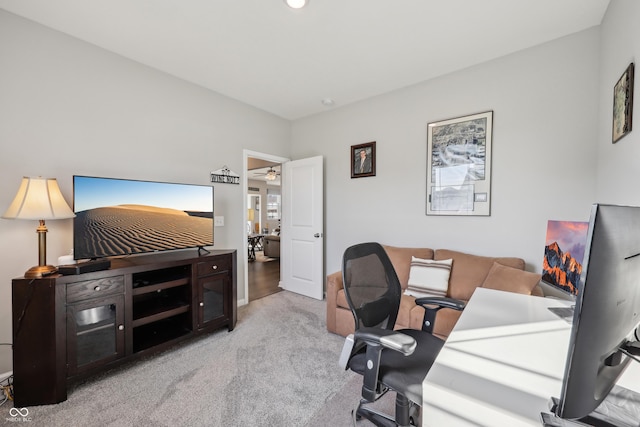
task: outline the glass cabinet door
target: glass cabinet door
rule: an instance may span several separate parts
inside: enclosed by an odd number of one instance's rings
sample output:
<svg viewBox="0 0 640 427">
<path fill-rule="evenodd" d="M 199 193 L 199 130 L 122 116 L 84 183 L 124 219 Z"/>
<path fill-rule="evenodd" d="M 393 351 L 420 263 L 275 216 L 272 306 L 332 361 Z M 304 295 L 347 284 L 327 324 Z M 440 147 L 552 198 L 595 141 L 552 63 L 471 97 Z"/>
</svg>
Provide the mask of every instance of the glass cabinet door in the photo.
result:
<svg viewBox="0 0 640 427">
<path fill-rule="evenodd" d="M 225 303 L 225 293 L 228 288 L 229 276 L 225 273 L 203 277 L 198 280 L 200 296 L 199 309 L 199 328 L 205 327 L 209 323 L 217 319 L 225 319 L 227 315 Z"/>
<path fill-rule="evenodd" d="M 81 304 L 75 304 L 67 306 L 68 350 L 67 354 L 69 370 L 69 374 L 74 374 L 90 368 L 124 356 L 123 295 L 117 295 L 89 301 Z"/>
</svg>

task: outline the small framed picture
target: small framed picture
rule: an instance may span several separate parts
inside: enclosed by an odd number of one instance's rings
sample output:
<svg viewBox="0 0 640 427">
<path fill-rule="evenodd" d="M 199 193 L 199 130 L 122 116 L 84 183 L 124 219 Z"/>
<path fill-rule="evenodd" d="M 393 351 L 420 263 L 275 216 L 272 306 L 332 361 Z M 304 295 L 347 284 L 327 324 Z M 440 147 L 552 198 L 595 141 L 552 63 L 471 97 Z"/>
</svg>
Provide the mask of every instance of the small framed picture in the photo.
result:
<svg viewBox="0 0 640 427">
<path fill-rule="evenodd" d="M 367 143 L 351 146 L 351 178 L 355 178 L 375 176 L 376 174 L 376 153 L 375 151 L 376 141 Z"/>
<path fill-rule="evenodd" d="M 614 87 L 613 112 L 612 143 L 616 143 L 620 139 L 629 133 L 632 129 L 633 98 L 634 82 L 634 63 L 631 63 L 624 72 Z"/>
</svg>

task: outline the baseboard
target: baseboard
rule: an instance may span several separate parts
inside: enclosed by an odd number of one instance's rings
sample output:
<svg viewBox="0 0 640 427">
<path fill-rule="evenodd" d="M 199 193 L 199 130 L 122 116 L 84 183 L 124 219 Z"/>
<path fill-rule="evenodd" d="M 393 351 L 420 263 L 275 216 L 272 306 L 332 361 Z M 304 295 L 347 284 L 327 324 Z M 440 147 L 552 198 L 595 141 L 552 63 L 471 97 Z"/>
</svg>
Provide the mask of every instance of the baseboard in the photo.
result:
<svg viewBox="0 0 640 427">
<path fill-rule="evenodd" d="M 0 382 L 2 382 L 4 381 L 8 378 L 13 375 L 13 371 L 7 371 L 9 372 L 1 373 L 0 374 Z"/>
</svg>

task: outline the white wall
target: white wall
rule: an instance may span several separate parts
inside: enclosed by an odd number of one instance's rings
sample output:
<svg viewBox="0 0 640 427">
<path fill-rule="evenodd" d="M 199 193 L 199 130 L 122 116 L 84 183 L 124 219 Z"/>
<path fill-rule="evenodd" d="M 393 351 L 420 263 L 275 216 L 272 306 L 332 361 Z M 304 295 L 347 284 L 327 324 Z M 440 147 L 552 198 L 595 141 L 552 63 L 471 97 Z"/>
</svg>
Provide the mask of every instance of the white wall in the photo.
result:
<svg viewBox="0 0 640 427">
<path fill-rule="evenodd" d="M 599 202 L 626 205 L 640 205 L 640 190 L 637 185 L 640 166 L 640 97 L 638 81 L 640 77 L 639 67 L 640 49 L 640 2 L 632 0 L 612 0 L 601 26 L 600 64 L 601 68 L 599 86 L 599 124 L 597 144 L 597 198 Z M 630 62 L 635 62 L 635 105 L 633 117 L 634 130 L 616 143 L 612 145 L 613 88 Z"/>
<path fill-rule="evenodd" d="M 22 176 L 45 176 L 58 178 L 63 193 L 70 204 L 72 193 L 72 175 L 77 174 L 202 184 L 209 184 L 209 173 L 226 165 L 235 172 L 243 173 L 243 148 L 285 157 L 289 155 L 290 122 L 172 77 L 0 10 L 0 183 L 0 215 L 6 209 L 16 192 Z M 0 343 L 11 343 L 11 280 L 38 263 L 36 222 L 0 220 Z M 215 214 L 225 216 L 225 226 L 215 228 L 215 247 L 238 249 L 238 299 L 244 299 L 244 254 L 242 245 L 246 237 L 243 219 L 243 190 L 240 185 L 215 184 Z M 71 220 L 48 221 L 48 263 L 55 264 L 58 256 L 68 253 L 72 246 Z M 11 369 L 11 347 L 0 345 L 0 374 Z"/>
<path fill-rule="evenodd" d="M 56 176 L 68 201 L 71 196 L 71 175 L 84 174 L 207 184 L 209 171 L 225 166 L 242 173 L 242 148 L 293 158 L 323 155 L 325 160 L 325 232 L 327 272 L 338 271 L 343 248 L 364 240 L 377 240 L 389 244 L 453 248 L 479 254 L 522 256 L 531 271 L 540 271 L 547 219 L 586 220 L 593 201 L 640 205 L 640 193 L 634 186 L 640 160 L 638 129 L 614 145 L 610 143 L 612 88 L 626 66 L 638 53 L 640 5 L 633 0 L 612 0 L 602 26 L 418 85 L 294 122 L 291 136 L 289 122 L 163 74 L 45 28 L 0 11 L 0 180 L 0 211 L 10 203 L 22 175 Z M 488 110 L 494 110 L 493 203 L 491 217 L 425 217 L 426 123 Z M 0 342 L 11 342 L 10 280 L 38 262 L 35 223 L 0 220 L 0 337 Z M 243 193 L 241 187 L 216 185 L 216 215 L 225 215 L 225 227 L 216 229 L 216 246 L 239 249 L 238 284 L 244 283 L 241 245 L 244 240 Z M 349 146 L 376 140 L 377 144 L 377 177 L 350 179 Z M 71 221 L 49 222 L 48 258 L 51 262 L 71 248 Z M 0 373 L 11 369 L 11 349 L 0 345 Z"/>
<path fill-rule="evenodd" d="M 358 103 L 294 122 L 292 130 L 292 157 L 298 158 L 321 154 L 325 157 L 326 224 L 325 231 L 327 273 L 339 270 L 342 253 L 348 245 L 371 240 L 397 246 L 422 246 L 454 249 L 482 255 L 523 257 L 531 271 L 540 271 L 544 249 L 547 220 L 587 220 L 595 193 L 596 144 L 598 111 L 599 28 L 589 30 L 449 75 Z M 486 217 L 438 217 L 425 215 L 427 123 L 480 112 L 494 110 L 492 194 L 491 216 Z M 350 179 L 350 146 L 376 140 L 377 173 L 375 177 Z"/>
</svg>

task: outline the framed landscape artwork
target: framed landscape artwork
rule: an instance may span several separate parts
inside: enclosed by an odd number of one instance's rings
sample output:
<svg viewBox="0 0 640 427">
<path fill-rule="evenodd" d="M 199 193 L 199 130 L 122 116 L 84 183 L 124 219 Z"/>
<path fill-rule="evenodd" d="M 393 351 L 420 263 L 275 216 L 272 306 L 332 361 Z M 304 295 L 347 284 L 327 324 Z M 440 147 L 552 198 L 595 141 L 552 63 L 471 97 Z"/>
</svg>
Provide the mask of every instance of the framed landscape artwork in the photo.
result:
<svg viewBox="0 0 640 427">
<path fill-rule="evenodd" d="M 490 216 L 491 191 L 492 111 L 485 112 L 428 124 L 427 149 L 427 180 L 426 215 L 435 215 Z"/>
<path fill-rule="evenodd" d="M 374 176 L 376 175 L 376 156 L 375 147 L 376 141 L 367 143 L 351 146 L 351 178 L 356 178 Z"/>
<path fill-rule="evenodd" d="M 633 97 L 634 83 L 634 63 L 631 63 L 627 68 L 614 87 L 613 112 L 612 140 L 613 144 L 633 130 L 632 129 Z"/>
</svg>

